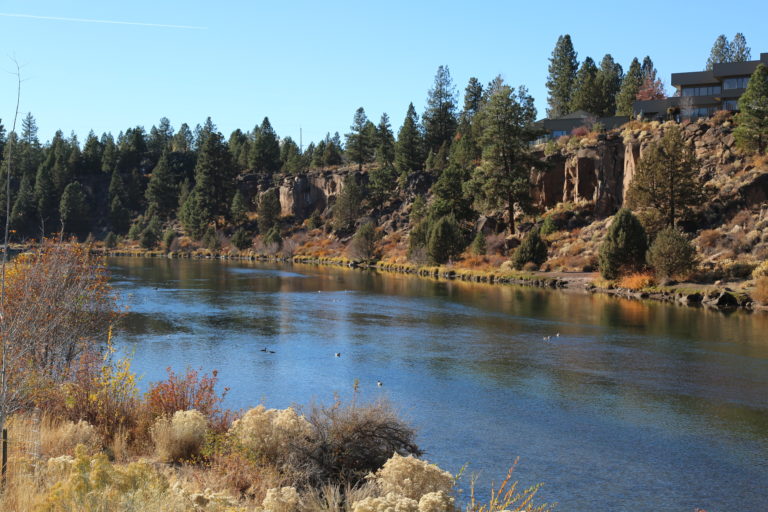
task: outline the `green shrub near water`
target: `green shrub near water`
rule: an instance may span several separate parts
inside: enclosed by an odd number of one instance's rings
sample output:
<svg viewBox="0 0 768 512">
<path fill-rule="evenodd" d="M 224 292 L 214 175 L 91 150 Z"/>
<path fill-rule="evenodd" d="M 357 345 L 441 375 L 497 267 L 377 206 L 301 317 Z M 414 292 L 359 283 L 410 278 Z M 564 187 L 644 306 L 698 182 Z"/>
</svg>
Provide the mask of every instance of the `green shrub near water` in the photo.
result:
<svg viewBox="0 0 768 512">
<path fill-rule="evenodd" d="M 601 275 L 606 279 L 615 279 L 627 272 L 640 270 L 645 263 L 645 257 L 648 246 L 645 230 L 639 220 L 628 209 L 624 208 L 617 212 L 609 228 L 605 239 L 600 247 L 599 262 Z"/>
<path fill-rule="evenodd" d="M 669 227 L 659 232 L 648 252 L 648 261 L 654 269 L 657 276 L 662 279 L 674 276 L 684 276 L 694 270 L 697 264 L 696 251 L 686 236 L 677 229 Z"/>
<path fill-rule="evenodd" d="M 535 227 L 527 234 L 520 246 L 516 249 L 512 258 L 512 264 L 517 270 L 521 270 L 528 263 L 533 263 L 538 266 L 546 261 L 547 255 L 547 248 L 546 243 L 541 239 L 539 228 Z"/>
</svg>

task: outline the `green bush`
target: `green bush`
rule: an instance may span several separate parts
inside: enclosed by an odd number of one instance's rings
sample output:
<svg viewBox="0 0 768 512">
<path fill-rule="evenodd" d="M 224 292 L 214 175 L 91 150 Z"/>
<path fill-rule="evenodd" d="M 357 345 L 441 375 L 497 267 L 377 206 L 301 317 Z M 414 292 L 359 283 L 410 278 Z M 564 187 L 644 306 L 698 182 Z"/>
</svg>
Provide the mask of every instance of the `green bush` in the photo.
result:
<svg viewBox="0 0 768 512">
<path fill-rule="evenodd" d="M 139 240 L 142 247 L 147 249 L 151 249 L 155 247 L 160 238 L 161 227 L 159 222 L 156 217 L 153 217 L 141 234 Z"/>
<path fill-rule="evenodd" d="M 104 243 L 106 248 L 111 249 L 115 248 L 117 245 L 118 239 L 114 232 L 110 231 L 105 238 Z"/>
<path fill-rule="evenodd" d="M 512 264 L 515 269 L 520 270 L 528 263 L 533 263 L 538 266 L 546 261 L 547 255 L 547 248 L 546 244 L 542 239 L 538 228 L 535 227 L 527 234 L 520 246 L 516 249 L 512 258 Z"/>
<path fill-rule="evenodd" d="M 367 261 L 374 259 L 376 254 L 376 246 L 377 234 L 374 225 L 370 222 L 366 222 L 358 229 L 351 241 L 350 246 L 350 254 L 352 257 Z"/>
<path fill-rule="evenodd" d="M 639 220 L 627 209 L 623 208 L 616 213 L 604 241 L 601 246 L 599 256 L 599 264 L 601 275 L 606 279 L 615 279 L 627 272 L 640 270 L 645 265 L 645 256 L 648 246 L 645 230 Z"/>
<path fill-rule="evenodd" d="M 242 228 L 238 228 L 234 233 L 231 239 L 232 244 L 239 250 L 246 250 L 252 246 L 252 240 L 250 236 L 246 230 Z"/>
<path fill-rule="evenodd" d="M 217 251 L 220 247 L 220 245 L 216 231 L 212 226 L 209 226 L 206 231 L 201 241 L 202 241 L 203 246 L 212 251 Z"/>
<path fill-rule="evenodd" d="M 648 251 L 648 261 L 654 269 L 658 278 L 662 279 L 674 276 L 685 276 L 693 271 L 697 266 L 696 250 L 685 235 L 675 228 L 668 227 L 659 232 L 654 242 Z"/>
<path fill-rule="evenodd" d="M 307 228 L 311 230 L 316 229 L 322 226 L 322 220 L 321 216 L 320 211 L 316 209 L 310 216 L 307 221 Z"/>
<path fill-rule="evenodd" d="M 278 225 L 274 225 L 265 235 L 263 239 L 264 244 L 268 246 L 274 246 L 278 249 L 282 244 L 282 239 Z"/>
<path fill-rule="evenodd" d="M 470 246 L 471 252 L 476 255 L 485 255 L 487 251 L 487 244 L 485 236 L 482 231 L 478 231 Z"/>
<path fill-rule="evenodd" d="M 554 233 L 560 230 L 560 228 L 555 220 L 551 214 L 545 217 L 543 222 L 541 226 L 540 233 L 542 236 L 546 236 L 550 234 Z"/>
<path fill-rule="evenodd" d="M 167 229 L 163 235 L 163 245 L 166 251 L 170 251 L 171 246 L 176 238 L 178 234 L 172 229 Z"/>
<path fill-rule="evenodd" d="M 454 259 L 461 253 L 464 247 L 461 230 L 455 218 L 452 215 L 443 217 L 434 222 L 430 229 L 426 247 L 428 259 L 434 264 L 441 264 Z"/>
</svg>

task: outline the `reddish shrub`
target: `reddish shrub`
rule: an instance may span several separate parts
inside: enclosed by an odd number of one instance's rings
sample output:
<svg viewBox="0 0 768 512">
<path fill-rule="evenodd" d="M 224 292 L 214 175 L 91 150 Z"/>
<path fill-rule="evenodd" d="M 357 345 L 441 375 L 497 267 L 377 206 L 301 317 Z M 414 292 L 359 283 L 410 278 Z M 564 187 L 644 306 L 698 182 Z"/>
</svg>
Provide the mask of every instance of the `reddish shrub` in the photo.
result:
<svg viewBox="0 0 768 512">
<path fill-rule="evenodd" d="M 581 136 L 585 136 L 591 132 L 587 126 L 578 126 L 571 131 L 571 135 L 577 137 Z"/>
<path fill-rule="evenodd" d="M 225 387 L 220 396 L 215 389 L 218 382 L 217 371 L 213 371 L 211 375 L 206 374 L 200 375 L 197 370 L 188 367 L 184 375 L 177 374 L 169 366 L 167 370 L 168 378 L 163 381 L 152 383 L 145 396 L 147 412 L 153 420 L 160 416 L 171 416 L 177 411 L 196 409 L 210 419 L 212 428 L 217 431 L 226 429 L 233 415 L 230 411 L 221 409 L 221 405 L 229 389 Z"/>
</svg>

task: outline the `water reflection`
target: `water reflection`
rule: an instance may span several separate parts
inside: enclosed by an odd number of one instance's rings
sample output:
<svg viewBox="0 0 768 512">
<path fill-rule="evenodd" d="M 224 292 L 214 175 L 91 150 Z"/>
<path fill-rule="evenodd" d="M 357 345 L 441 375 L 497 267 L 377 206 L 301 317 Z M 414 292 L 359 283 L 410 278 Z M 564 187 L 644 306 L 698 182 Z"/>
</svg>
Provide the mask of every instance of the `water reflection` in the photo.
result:
<svg viewBox="0 0 768 512">
<path fill-rule="evenodd" d="M 354 379 L 359 379 L 364 400 L 388 395 L 420 428 L 420 441 L 432 459 L 454 472 L 465 462 L 484 472 L 486 481 L 500 477 L 518 454 L 524 460 L 517 476 L 527 483 L 546 481 L 545 496 L 562 504 L 562 510 L 634 510 L 638 504 L 661 510 L 722 509 L 761 510 L 768 481 L 768 335 L 768 315 L 739 312 L 728 315 L 708 310 L 562 292 L 428 280 L 403 276 L 298 265 L 276 266 L 221 262 L 119 258 L 111 260 L 114 282 L 126 294 L 130 309 L 118 340 L 125 350 L 135 350 L 135 367 L 145 372 L 145 382 L 162 378 L 166 365 L 182 368 L 187 365 L 219 369 L 232 407 L 244 407 L 265 399 L 271 407 L 331 399 L 334 393 L 349 395 Z M 386 382 L 384 388 L 375 388 L 376 379 Z M 260 352 L 267 345 L 275 354 Z"/>
</svg>

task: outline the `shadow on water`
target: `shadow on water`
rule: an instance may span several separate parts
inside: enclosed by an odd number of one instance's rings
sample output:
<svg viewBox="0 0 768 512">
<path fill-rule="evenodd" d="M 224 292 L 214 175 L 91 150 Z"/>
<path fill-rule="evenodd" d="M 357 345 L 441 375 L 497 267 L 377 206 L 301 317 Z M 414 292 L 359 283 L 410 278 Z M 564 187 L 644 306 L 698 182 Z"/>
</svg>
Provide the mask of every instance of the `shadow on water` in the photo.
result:
<svg viewBox="0 0 768 512">
<path fill-rule="evenodd" d="M 144 383 L 163 378 L 165 366 L 219 369 L 223 384 L 232 388 L 227 400 L 232 408 L 248 407 L 262 400 L 275 407 L 330 400 L 335 392 L 347 396 L 358 378 L 364 400 L 387 396 L 417 425 L 429 459 L 454 472 L 470 461 L 470 471 L 481 471 L 481 485 L 500 478 L 517 455 L 523 460 L 516 474 L 524 483 L 547 482 L 542 494 L 566 510 L 694 510 L 764 510 L 768 475 L 768 315 L 714 311 L 555 291 L 451 282 L 302 265 L 273 265 L 204 261 L 116 258 L 110 260 L 113 280 L 130 309 L 117 341 L 122 349 L 134 351 L 134 367 L 144 373 Z M 275 354 L 260 352 L 268 346 Z"/>
</svg>

